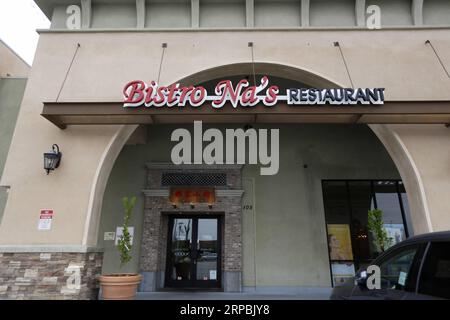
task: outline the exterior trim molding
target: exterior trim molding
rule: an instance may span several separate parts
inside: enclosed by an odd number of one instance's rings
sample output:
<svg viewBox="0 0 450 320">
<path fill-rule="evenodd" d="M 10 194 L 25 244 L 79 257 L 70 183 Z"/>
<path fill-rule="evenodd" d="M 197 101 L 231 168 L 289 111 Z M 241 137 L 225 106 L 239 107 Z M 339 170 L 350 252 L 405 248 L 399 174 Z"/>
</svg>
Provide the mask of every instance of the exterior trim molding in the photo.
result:
<svg viewBox="0 0 450 320">
<path fill-rule="evenodd" d="M 254 0 L 246 0 L 246 27 L 249 28 L 253 28 L 254 26 L 255 19 L 254 16 Z"/>
<path fill-rule="evenodd" d="M 365 18 L 366 10 L 366 1 L 364 0 L 356 0 L 355 3 L 355 9 L 356 23 L 358 27 L 366 27 L 366 16 Z"/>
<path fill-rule="evenodd" d="M 413 21 L 415 26 L 423 26 L 423 0 L 413 0 L 412 3 L 412 15 Z"/>
<path fill-rule="evenodd" d="M 146 5 L 145 0 L 136 0 L 136 15 L 137 19 L 136 26 L 138 28 L 145 28 L 146 16 Z"/>
<path fill-rule="evenodd" d="M 142 190 L 143 194 L 147 197 L 168 197 L 170 193 L 169 189 L 144 189 L 146 190 Z"/>
<path fill-rule="evenodd" d="M 82 27 L 83 29 L 87 29 L 91 27 L 92 11 L 92 1 L 90 0 L 81 0 L 81 5 L 82 13 L 81 11 L 82 17 Z"/>
<path fill-rule="evenodd" d="M 216 196 L 219 197 L 242 197 L 244 193 L 244 190 L 240 189 L 216 189 Z M 142 190 L 143 194 L 148 197 L 168 197 L 170 193 L 170 189 L 144 189 L 146 190 Z"/>
<path fill-rule="evenodd" d="M 308 123 L 322 123 L 321 116 L 326 115 L 332 117 L 338 114 L 343 117 L 326 123 L 400 124 L 404 123 L 413 124 L 445 124 L 449 122 L 450 108 L 450 100 L 446 97 L 439 100 L 408 100 L 385 101 L 383 105 L 373 106 L 359 104 L 342 106 L 324 105 L 312 108 L 294 107 L 282 102 L 278 103 L 276 108 L 268 108 L 260 104 L 251 108 L 233 108 L 231 104 L 227 103 L 219 114 L 214 109 L 205 107 L 200 109 L 187 108 L 181 113 L 179 108 L 140 108 L 138 113 L 123 107 L 123 102 L 45 102 L 40 115 L 61 129 L 65 129 L 68 125 L 110 125 L 153 124 L 153 115 L 164 119 L 164 123 L 191 123 L 183 119 L 184 115 L 195 115 L 197 120 L 201 120 L 207 123 L 215 123 L 220 116 L 224 123 L 230 122 L 234 115 L 253 117 L 258 117 L 253 123 L 273 123 L 277 122 L 290 123 L 303 123 L 305 118 L 309 118 Z M 301 76 L 315 78 L 311 82 L 319 82 L 320 75 L 314 74 L 305 70 Z M 232 68 L 244 68 L 249 64 L 239 63 L 226 66 Z M 263 69 L 276 66 L 269 63 L 260 63 L 256 65 Z M 201 165 L 192 164 L 192 170 Z M 296 70 L 294 66 L 290 71 L 294 72 Z M 186 83 L 190 81 L 185 79 L 181 81 Z M 285 116 L 289 116 L 287 121 Z M 213 168 L 212 164 L 209 168 Z"/>
<path fill-rule="evenodd" d="M 282 32 L 291 31 L 354 31 L 377 32 L 393 31 L 406 30 L 404 31 L 420 30 L 450 29 L 450 25 L 419 26 L 411 25 L 413 26 L 389 27 L 383 27 L 379 29 L 368 30 L 367 28 L 355 26 L 351 27 L 319 27 L 315 26 L 311 27 L 281 27 L 277 28 L 273 27 L 243 28 L 240 27 L 236 28 L 231 27 L 229 28 L 175 28 L 171 29 L 157 28 L 145 28 L 141 29 L 131 28 L 120 28 L 110 29 L 102 28 L 73 30 L 67 29 L 37 29 L 38 34 L 51 33 L 100 33 L 141 32 L 173 33 L 180 32 L 240 32 L 244 31 L 247 32 L 259 32 L 278 31 Z"/>
<path fill-rule="evenodd" d="M 301 0 L 301 22 L 302 28 L 309 28 L 310 26 L 310 0 Z"/>
<path fill-rule="evenodd" d="M 193 29 L 201 27 L 200 26 L 200 4 L 199 0 L 191 0 L 191 26 Z"/>
<path fill-rule="evenodd" d="M 211 165 L 205 164 L 184 164 L 176 165 L 172 163 L 166 162 L 146 162 L 146 168 L 152 170 L 204 170 L 218 170 L 222 171 L 227 170 L 241 170 L 243 167 L 243 165 L 225 164 L 215 164 Z"/>
<path fill-rule="evenodd" d="M 216 190 L 216 196 L 221 197 L 242 197 L 244 193 L 244 190 L 238 189 L 239 190 L 233 189 L 218 189 L 220 190 Z"/>
</svg>

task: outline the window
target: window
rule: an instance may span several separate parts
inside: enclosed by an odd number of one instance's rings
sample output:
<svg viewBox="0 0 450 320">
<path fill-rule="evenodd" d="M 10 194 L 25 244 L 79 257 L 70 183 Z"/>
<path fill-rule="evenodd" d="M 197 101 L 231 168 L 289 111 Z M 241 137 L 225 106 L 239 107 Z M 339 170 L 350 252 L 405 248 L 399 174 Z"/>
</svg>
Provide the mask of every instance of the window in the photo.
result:
<svg viewBox="0 0 450 320">
<path fill-rule="evenodd" d="M 372 190 L 372 186 L 370 181 L 348 181 L 351 211 L 352 246 L 354 251 L 356 260 L 358 264 L 369 264 L 376 256 L 376 247 L 374 246 L 373 235 L 367 230 L 368 215 L 368 211 L 375 208 L 375 197 Z"/>
<path fill-rule="evenodd" d="M 355 270 L 370 265 L 380 252 L 373 235 L 368 229 L 367 225 L 368 219 L 368 210 L 379 209 L 383 211 L 383 217 L 384 227 L 392 241 L 393 245 L 405 239 L 408 235 L 407 221 L 404 215 L 409 213 L 406 195 L 402 182 L 397 180 L 324 180 L 322 184 L 323 195 L 331 273 L 334 286 L 345 283 L 346 280 L 354 276 Z"/>
<path fill-rule="evenodd" d="M 389 258 L 383 262 L 380 263 L 381 279 L 381 288 L 384 289 L 402 290 L 408 289 L 408 291 L 413 291 L 414 285 L 411 279 L 411 273 L 414 260 L 418 251 L 418 246 L 411 247 L 405 248 L 400 251 L 395 253 Z"/>
<path fill-rule="evenodd" d="M 420 277 L 418 293 L 443 298 L 450 299 L 450 242 L 437 242 L 431 244 L 427 253 Z"/>
<path fill-rule="evenodd" d="M 393 242 L 396 243 L 406 239 L 406 232 L 402 214 L 398 214 L 402 212 L 401 206 L 403 201 L 399 201 L 399 190 L 396 181 L 375 181 L 373 186 L 376 200 L 376 207 L 383 211 L 383 220 L 389 234 L 393 239 Z M 390 231 L 398 228 L 398 232 L 390 232 Z"/>
</svg>

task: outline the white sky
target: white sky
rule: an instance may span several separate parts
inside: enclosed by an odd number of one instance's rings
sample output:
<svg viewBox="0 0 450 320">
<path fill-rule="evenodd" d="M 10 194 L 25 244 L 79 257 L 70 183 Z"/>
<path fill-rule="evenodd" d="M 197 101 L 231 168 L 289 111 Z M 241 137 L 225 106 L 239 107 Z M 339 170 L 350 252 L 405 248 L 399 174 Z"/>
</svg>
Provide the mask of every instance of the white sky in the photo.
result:
<svg viewBox="0 0 450 320">
<path fill-rule="evenodd" d="M 50 24 L 49 20 L 46 17 L 32 0 L 0 0 L 0 38 L 21 57 L 29 64 L 31 65 L 33 60 L 38 40 L 38 35 L 35 29 L 44 29 L 49 28 Z"/>
</svg>

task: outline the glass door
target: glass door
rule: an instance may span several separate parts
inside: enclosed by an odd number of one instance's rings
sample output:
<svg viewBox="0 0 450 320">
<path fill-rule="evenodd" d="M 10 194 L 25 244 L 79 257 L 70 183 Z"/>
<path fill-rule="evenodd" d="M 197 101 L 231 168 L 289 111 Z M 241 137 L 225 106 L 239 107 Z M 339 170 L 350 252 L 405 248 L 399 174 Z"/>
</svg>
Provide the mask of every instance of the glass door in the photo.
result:
<svg viewBox="0 0 450 320">
<path fill-rule="evenodd" d="M 216 216 L 201 217 L 197 216 L 178 216 L 169 218 L 169 231 L 167 257 L 166 286 L 171 287 L 199 288 L 220 287 L 220 264 L 221 258 L 220 250 L 221 246 L 220 237 L 220 218 Z"/>
<path fill-rule="evenodd" d="M 170 272 L 166 272 L 166 276 L 170 282 L 187 285 L 192 279 L 192 273 L 191 271 L 193 262 L 192 259 L 192 254 L 193 240 L 192 233 L 193 223 L 192 219 L 184 218 L 171 219 L 169 239 L 169 253 L 168 260 L 170 263 Z"/>
</svg>

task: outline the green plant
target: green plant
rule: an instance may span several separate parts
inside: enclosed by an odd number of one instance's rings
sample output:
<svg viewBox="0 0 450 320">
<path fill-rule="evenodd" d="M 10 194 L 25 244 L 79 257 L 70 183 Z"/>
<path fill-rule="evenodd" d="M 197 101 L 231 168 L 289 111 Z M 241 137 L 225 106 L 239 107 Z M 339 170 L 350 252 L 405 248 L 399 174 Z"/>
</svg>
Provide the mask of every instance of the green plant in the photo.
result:
<svg viewBox="0 0 450 320">
<path fill-rule="evenodd" d="M 136 203 L 136 197 L 132 197 L 130 200 L 128 197 L 123 197 L 122 202 L 124 210 L 123 233 L 121 237 L 118 241 L 118 249 L 120 253 L 120 259 L 121 263 L 120 265 L 121 267 L 128 263 L 132 258 L 131 252 L 132 248 L 131 236 L 128 229 L 129 223 L 134 207 Z"/>
<path fill-rule="evenodd" d="M 375 242 L 381 250 L 383 252 L 392 245 L 393 238 L 389 237 L 385 228 L 384 229 L 383 217 L 383 213 L 381 209 L 368 210 L 368 228 L 373 234 L 375 238 Z"/>
</svg>

